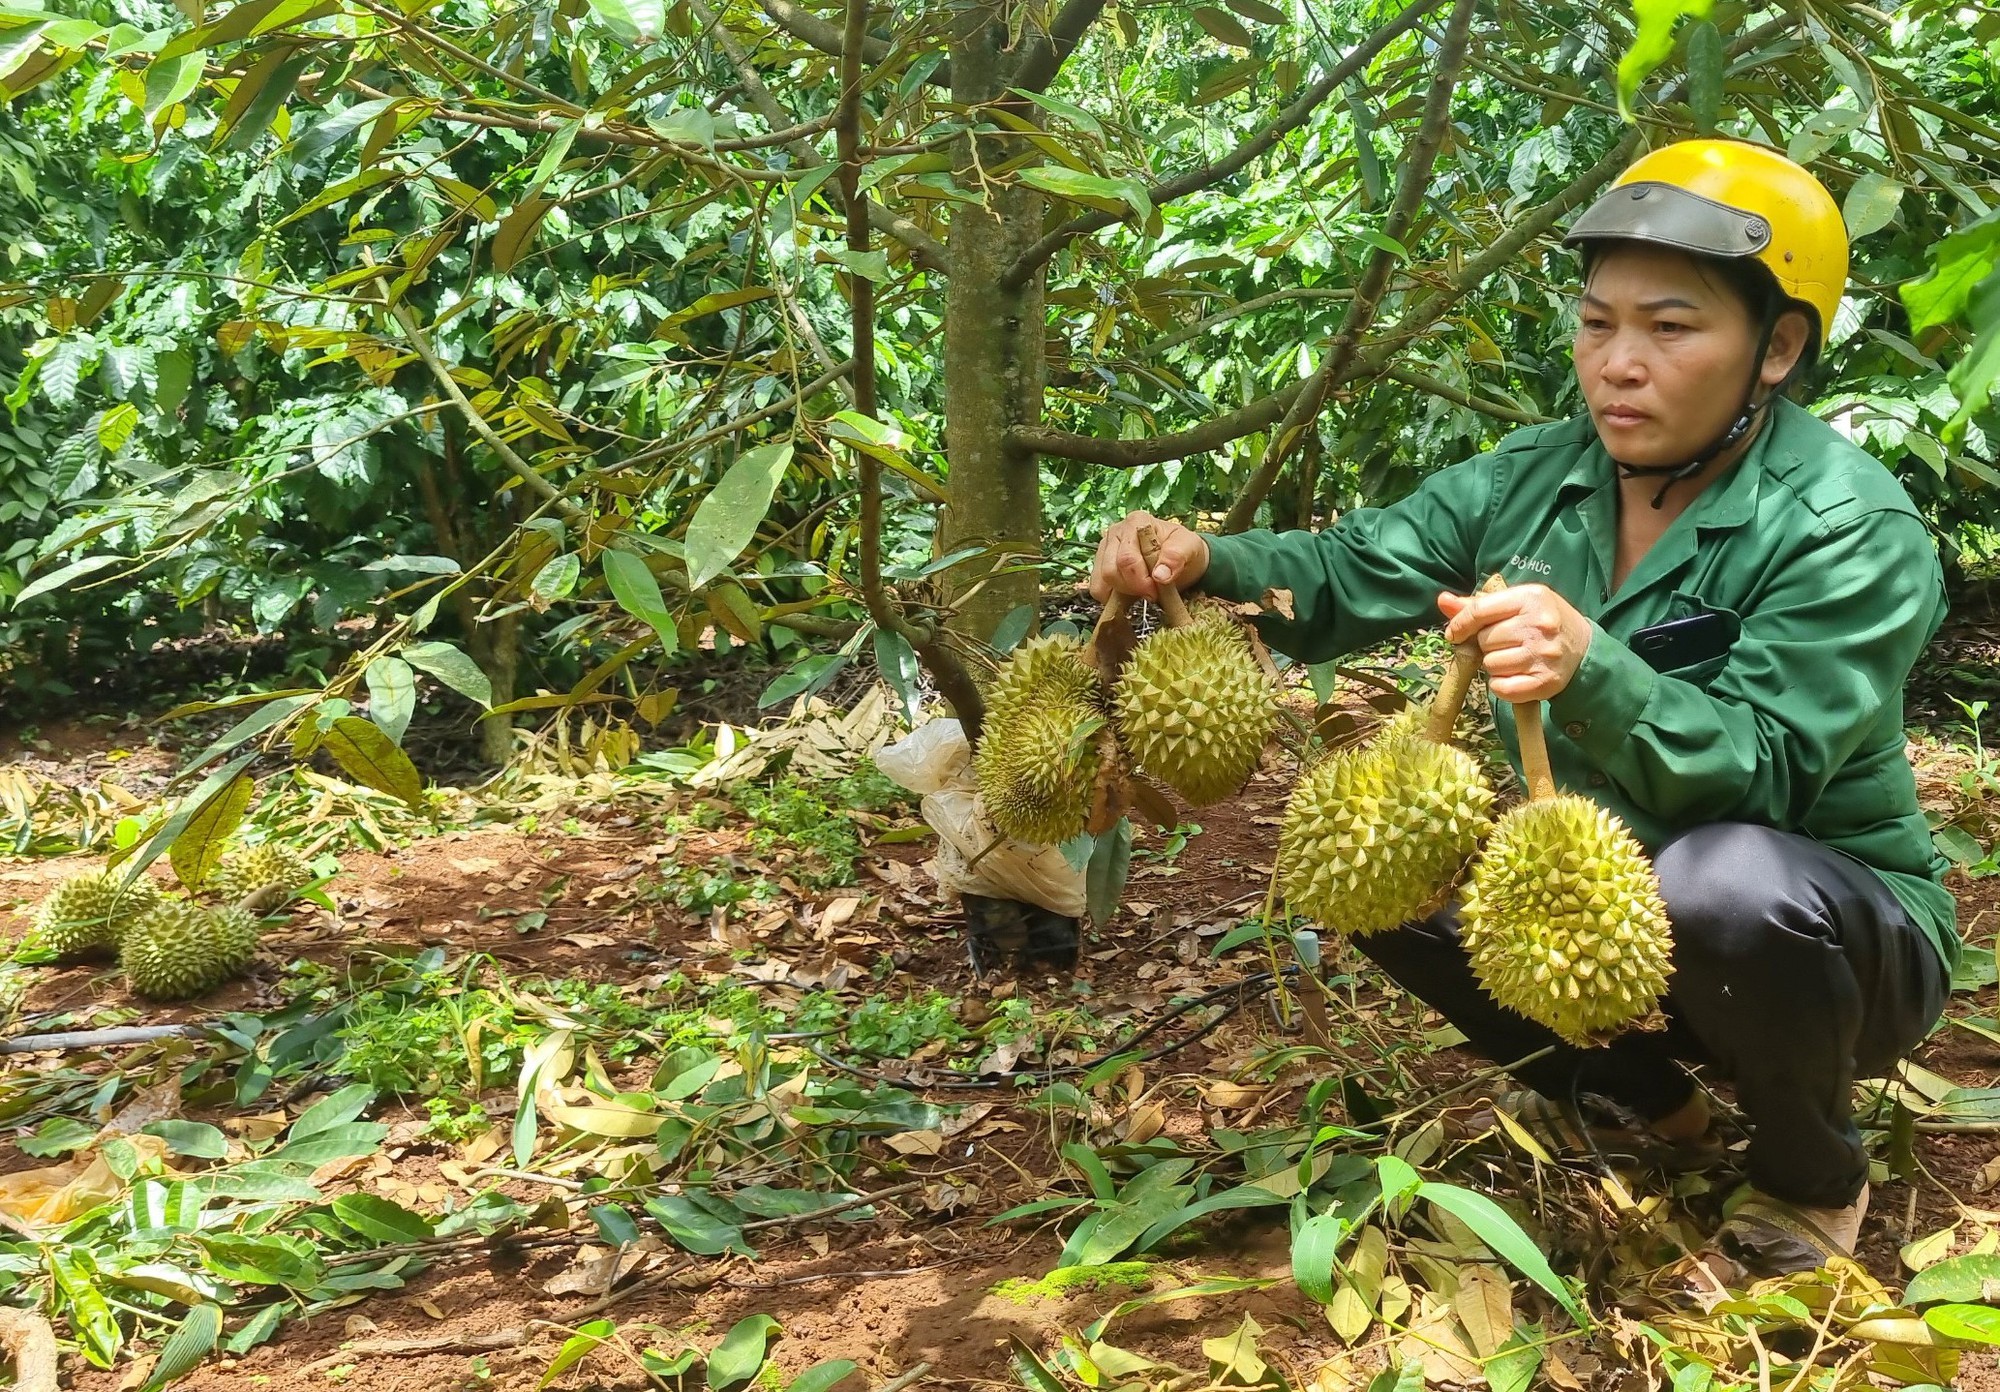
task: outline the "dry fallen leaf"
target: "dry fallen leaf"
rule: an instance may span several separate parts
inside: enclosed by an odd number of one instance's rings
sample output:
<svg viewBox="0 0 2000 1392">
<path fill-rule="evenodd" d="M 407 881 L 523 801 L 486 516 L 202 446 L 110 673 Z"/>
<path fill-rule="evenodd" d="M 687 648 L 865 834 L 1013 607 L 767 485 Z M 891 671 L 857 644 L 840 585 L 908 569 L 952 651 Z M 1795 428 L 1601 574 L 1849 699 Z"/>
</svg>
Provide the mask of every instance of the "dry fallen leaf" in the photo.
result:
<svg viewBox="0 0 2000 1392">
<path fill-rule="evenodd" d="M 900 1154 L 912 1156 L 936 1156 L 944 1153 L 945 1143 L 943 1136 L 935 1129 L 890 1134 L 885 1137 L 887 1144 Z"/>
</svg>

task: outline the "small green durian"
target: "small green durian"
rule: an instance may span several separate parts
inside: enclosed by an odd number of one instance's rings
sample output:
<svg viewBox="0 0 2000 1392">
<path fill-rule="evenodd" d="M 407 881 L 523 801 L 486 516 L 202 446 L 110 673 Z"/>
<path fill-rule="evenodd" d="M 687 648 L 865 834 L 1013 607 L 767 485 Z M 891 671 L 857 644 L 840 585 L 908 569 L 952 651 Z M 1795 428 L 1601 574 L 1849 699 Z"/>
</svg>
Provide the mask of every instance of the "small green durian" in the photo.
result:
<svg viewBox="0 0 2000 1392">
<path fill-rule="evenodd" d="M 1141 642 L 1124 668 L 1115 697 L 1119 736 L 1138 767 L 1198 807 L 1217 802 L 1238 790 L 1255 767 L 1276 717 L 1276 694 L 1242 633 L 1230 619 L 1212 613 L 1186 626 L 1158 630 Z"/>
<path fill-rule="evenodd" d="M 70 878 L 53 889 L 38 908 L 33 928 L 40 941 L 64 959 L 114 951 L 126 927 L 154 906 L 161 896 L 151 880 L 141 877 L 128 886 L 117 872 L 94 872 Z"/>
</svg>

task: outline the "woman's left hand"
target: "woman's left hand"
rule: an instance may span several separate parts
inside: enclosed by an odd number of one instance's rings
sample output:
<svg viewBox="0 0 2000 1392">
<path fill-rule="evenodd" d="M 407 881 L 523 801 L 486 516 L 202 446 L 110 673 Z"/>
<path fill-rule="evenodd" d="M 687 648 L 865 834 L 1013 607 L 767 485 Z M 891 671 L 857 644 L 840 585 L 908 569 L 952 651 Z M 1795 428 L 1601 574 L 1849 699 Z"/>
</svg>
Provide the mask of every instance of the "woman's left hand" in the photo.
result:
<svg viewBox="0 0 2000 1392">
<path fill-rule="evenodd" d="M 1441 593 L 1437 604 L 1448 621 L 1445 637 L 1455 645 L 1476 640 L 1493 695 L 1514 704 L 1551 699 L 1567 687 L 1582 661 L 1592 638 L 1592 623 L 1552 589 L 1540 584 L 1526 584 L 1472 597 Z"/>
</svg>

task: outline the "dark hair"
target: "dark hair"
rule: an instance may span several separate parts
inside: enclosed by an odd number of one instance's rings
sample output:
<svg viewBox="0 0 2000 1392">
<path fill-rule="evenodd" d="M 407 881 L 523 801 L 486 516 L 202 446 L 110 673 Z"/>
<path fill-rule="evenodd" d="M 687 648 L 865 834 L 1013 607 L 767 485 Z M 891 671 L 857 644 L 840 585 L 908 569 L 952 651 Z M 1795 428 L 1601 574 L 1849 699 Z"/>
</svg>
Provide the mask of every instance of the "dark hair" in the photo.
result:
<svg viewBox="0 0 2000 1392">
<path fill-rule="evenodd" d="M 1799 358 L 1788 377 L 1773 390 L 1779 396 L 1816 364 L 1822 332 L 1816 308 L 1785 293 L 1768 267 L 1753 257 L 1725 258 L 1684 251 L 1704 283 L 1713 286 L 1718 283 L 1742 304 L 1760 331 L 1787 312 L 1798 312 L 1807 322 L 1807 336 Z M 1592 242 L 1583 248 L 1583 280 L 1587 285 L 1601 256 L 1618 242 Z"/>
</svg>

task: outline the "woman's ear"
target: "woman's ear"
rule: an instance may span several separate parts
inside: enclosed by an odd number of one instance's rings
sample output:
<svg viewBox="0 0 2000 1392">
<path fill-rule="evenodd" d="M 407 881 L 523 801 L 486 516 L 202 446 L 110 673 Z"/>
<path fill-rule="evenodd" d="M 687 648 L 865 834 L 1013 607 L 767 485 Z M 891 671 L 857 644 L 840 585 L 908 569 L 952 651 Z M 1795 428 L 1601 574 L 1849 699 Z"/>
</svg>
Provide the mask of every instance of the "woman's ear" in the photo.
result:
<svg viewBox="0 0 2000 1392">
<path fill-rule="evenodd" d="M 1788 310 L 1781 313 L 1774 327 L 1760 373 L 1760 381 L 1767 387 L 1776 388 L 1791 375 L 1805 352 L 1811 329 L 1810 317 L 1798 310 Z"/>
</svg>

